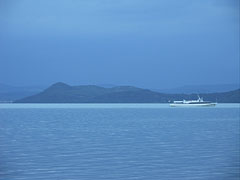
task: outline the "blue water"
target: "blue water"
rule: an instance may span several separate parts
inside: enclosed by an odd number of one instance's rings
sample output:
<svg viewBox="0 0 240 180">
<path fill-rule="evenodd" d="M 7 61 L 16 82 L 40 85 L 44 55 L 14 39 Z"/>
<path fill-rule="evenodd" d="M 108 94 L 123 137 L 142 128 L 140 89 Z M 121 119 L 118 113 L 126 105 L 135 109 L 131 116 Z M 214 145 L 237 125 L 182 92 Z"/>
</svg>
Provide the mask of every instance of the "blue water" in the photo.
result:
<svg viewBox="0 0 240 180">
<path fill-rule="evenodd" d="M 0 104 L 0 180 L 128 180 L 237 180 L 240 176 L 240 147 L 239 104 L 220 104 L 216 107 L 202 108 L 171 108 L 166 104 Z"/>
</svg>

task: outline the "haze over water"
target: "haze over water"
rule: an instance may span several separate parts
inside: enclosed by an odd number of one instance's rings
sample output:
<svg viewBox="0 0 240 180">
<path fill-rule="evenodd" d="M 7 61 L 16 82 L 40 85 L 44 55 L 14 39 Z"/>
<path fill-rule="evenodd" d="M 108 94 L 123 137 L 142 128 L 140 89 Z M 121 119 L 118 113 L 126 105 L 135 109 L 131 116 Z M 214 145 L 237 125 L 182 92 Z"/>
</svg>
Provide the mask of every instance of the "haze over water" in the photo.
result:
<svg viewBox="0 0 240 180">
<path fill-rule="evenodd" d="M 193 179 L 202 180 L 219 180 L 223 179 L 232 180 L 239 179 L 239 131 L 239 104 L 219 104 L 215 107 L 207 108 L 171 108 L 166 104 L 0 104 L 0 180 L 44 180 L 48 179 L 55 180 L 90 180 L 94 179 L 103 180 L 110 179 L 118 180 L 139 179 L 144 180 L 148 179 L 159 180 L 183 180 Z"/>
</svg>

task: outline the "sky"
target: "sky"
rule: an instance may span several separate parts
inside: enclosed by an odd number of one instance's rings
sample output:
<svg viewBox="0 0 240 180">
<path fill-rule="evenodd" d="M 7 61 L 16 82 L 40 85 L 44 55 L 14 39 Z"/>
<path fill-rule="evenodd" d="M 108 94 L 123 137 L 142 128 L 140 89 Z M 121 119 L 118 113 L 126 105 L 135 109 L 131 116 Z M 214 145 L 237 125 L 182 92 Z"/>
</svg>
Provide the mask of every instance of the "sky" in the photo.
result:
<svg viewBox="0 0 240 180">
<path fill-rule="evenodd" d="M 49 85 L 56 82 L 64 82 L 72 85 L 91 84 L 102 84 L 131 85 L 150 88 L 166 88 L 187 85 L 214 84 L 230 84 L 239 82 L 239 0 L 202 0 L 198 1 L 188 0 L 100 0 L 43 0 L 39 1 L 25 0 L 0 0 L 0 83 L 18 86 L 41 85 Z"/>
</svg>

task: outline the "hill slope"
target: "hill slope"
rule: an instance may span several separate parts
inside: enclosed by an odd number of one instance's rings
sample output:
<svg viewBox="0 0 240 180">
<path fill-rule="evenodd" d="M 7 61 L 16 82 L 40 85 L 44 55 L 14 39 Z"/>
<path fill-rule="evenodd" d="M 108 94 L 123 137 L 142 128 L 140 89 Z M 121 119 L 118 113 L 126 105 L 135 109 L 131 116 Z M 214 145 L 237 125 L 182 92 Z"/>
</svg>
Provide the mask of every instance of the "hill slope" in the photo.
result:
<svg viewBox="0 0 240 180">
<path fill-rule="evenodd" d="M 172 94 L 181 93 L 185 94 L 202 93 L 214 93 L 225 92 L 232 91 L 240 88 L 239 84 L 217 84 L 215 85 L 188 85 L 180 87 L 167 89 L 156 89 L 152 91 L 154 91 L 162 93 Z"/>
<path fill-rule="evenodd" d="M 21 86 L 23 87 L 16 86 L 12 86 L 0 83 L 0 102 L 9 101 L 14 101 L 18 99 L 24 98 L 24 97 L 33 95 L 42 91 L 45 88 L 42 86 Z"/>
<path fill-rule="evenodd" d="M 17 103 L 166 103 L 174 100 L 191 99 L 196 99 L 198 94 L 168 94 L 160 93 L 152 91 L 145 89 L 138 88 L 130 86 L 121 86 L 110 88 L 106 88 L 92 85 L 78 86 L 70 86 L 66 84 L 62 83 L 56 83 L 51 86 L 42 92 L 35 95 L 31 96 L 15 101 Z M 207 100 L 220 102 L 224 102 L 235 103 L 240 102 L 240 89 L 228 92 L 218 93 L 200 94 L 200 96 Z"/>
</svg>

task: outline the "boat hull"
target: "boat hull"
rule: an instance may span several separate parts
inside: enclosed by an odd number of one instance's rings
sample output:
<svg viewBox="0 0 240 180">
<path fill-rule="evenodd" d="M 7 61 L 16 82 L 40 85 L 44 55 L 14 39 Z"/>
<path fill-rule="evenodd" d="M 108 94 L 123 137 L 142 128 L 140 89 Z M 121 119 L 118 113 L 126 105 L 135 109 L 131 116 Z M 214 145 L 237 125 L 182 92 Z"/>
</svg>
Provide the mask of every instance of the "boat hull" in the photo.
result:
<svg viewBox="0 0 240 180">
<path fill-rule="evenodd" d="M 170 107 L 203 107 L 216 106 L 217 103 L 205 103 L 201 104 L 170 104 Z"/>
</svg>

